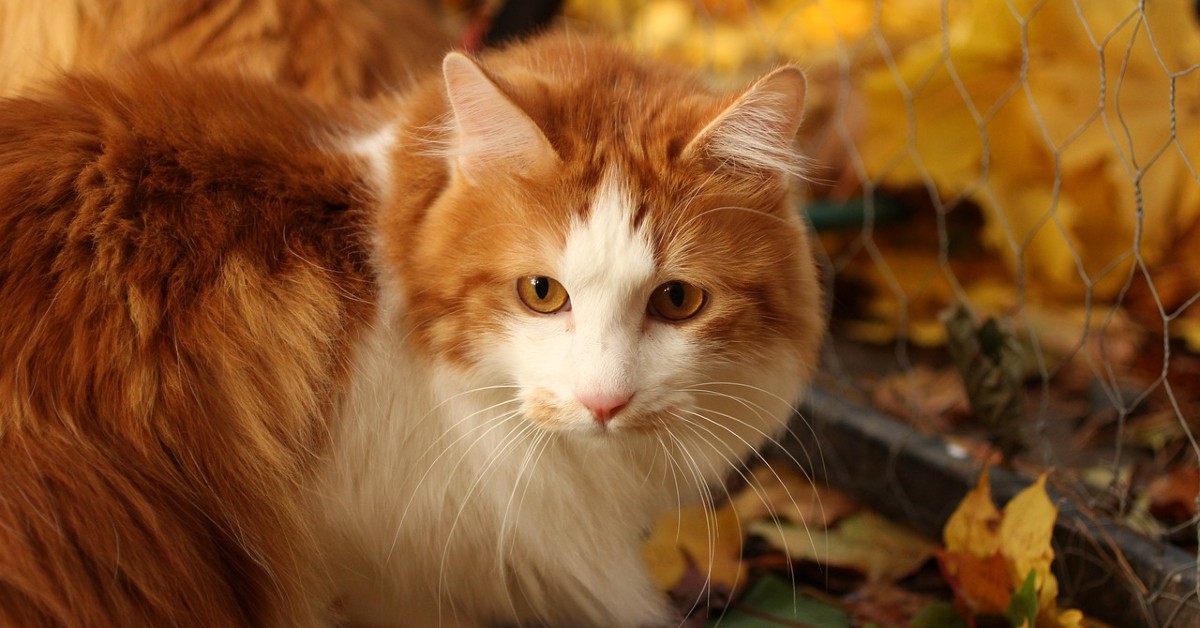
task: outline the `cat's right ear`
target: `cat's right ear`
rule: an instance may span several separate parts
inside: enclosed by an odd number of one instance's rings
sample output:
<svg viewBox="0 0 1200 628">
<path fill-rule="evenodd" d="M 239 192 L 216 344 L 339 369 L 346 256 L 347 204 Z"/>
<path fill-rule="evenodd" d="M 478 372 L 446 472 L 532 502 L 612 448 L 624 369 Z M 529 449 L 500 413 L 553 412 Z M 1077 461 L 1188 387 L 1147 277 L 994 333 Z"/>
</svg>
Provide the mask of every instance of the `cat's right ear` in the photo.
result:
<svg viewBox="0 0 1200 628">
<path fill-rule="evenodd" d="M 515 174 L 533 174 L 559 164 L 558 155 L 536 123 L 471 59 L 461 53 L 453 52 L 444 57 L 443 68 L 446 92 L 454 118 L 454 139 L 451 156 L 459 170 L 470 180 L 476 180 L 483 172 L 500 170 Z"/>
</svg>

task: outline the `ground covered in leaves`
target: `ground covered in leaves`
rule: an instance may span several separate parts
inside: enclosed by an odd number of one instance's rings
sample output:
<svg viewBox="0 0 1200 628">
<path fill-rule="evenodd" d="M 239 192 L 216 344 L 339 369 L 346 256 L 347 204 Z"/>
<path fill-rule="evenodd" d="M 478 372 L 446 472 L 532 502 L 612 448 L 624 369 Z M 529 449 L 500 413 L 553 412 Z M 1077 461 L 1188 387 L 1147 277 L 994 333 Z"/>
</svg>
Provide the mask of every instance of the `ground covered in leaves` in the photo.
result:
<svg viewBox="0 0 1200 628">
<path fill-rule="evenodd" d="M 681 626 L 724 626 L 728 627 L 805 626 L 824 628 L 876 625 L 927 628 L 981 626 L 1058 628 L 1101 624 L 1086 620 L 1080 611 L 1057 607 L 1058 584 L 1050 570 L 1054 557 L 1050 538 L 1058 510 L 1046 495 L 1044 476 L 1000 509 L 992 501 L 986 468 L 946 525 L 941 542 L 931 541 L 865 508 L 834 489 L 811 483 L 790 460 L 776 459 L 754 468 L 719 506 L 699 505 L 662 517 L 642 550 L 657 584 L 671 597 L 683 618 Z"/>
</svg>

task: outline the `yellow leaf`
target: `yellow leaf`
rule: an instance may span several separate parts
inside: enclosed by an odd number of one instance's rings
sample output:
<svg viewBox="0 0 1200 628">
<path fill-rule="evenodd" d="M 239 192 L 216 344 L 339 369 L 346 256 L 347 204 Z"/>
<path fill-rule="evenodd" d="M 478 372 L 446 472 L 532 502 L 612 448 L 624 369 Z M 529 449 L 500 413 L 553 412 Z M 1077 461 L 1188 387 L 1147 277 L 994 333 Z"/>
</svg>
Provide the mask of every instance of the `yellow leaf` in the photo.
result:
<svg viewBox="0 0 1200 628">
<path fill-rule="evenodd" d="M 1059 612 L 1052 625 L 1056 628 L 1084 628 L 1084 616 L 1081 611 L 1074 609 Z M 1042 625 L 1040 617 L 1038 624 Z"/>
<path fill-rule="evenodd" d="M 1051 571 L 1054 554 L 1051 544 L 1054 524 L 1057 517 L 1057 509 L 1050 500 L 1045 489 L 1046 474 L 1042 474 L 1036 482 L 1020 492 L 1006 505 L 1000 529 L 1001 550 L 1008 560 L 1012 569 L 1014 589 L 1020 586 L 1024 578 L 1015 574 L 1028 574 L 1032 569 L 1037 575 L 1037 586 L 1040 609 L 1053 609 L 1058 591 L 1057 581 Z"/>
<path fill-rule="evenodd" d="M 643 561 L 646 566 L 652 581 L 661 590 L 666 591 L 672 589 L 685 575 L 687 568 L 687 560 L 676 542 L 674 537 L 666 534 L 660 526 L 656 526 L 653 534 L 642 543 L 641 550 Z"/>
<path fill-rule="evenodd" d="M 694 506 L 664 515 L 658 519 L 650 537 L 643 542 L 642 554 L 652 578 L 661 589 L 668 590 L 678 583 L 685 572 L 689 559 L 711 583 L 735 589 L 745 580 L 745 568 L 741 561 L 742 531 L 737 515 L 732 506 L 727 505 L 715 511 L 703 506 Z"/>
<path fill-rule="evenodd" d="M 991 496 L 988 472 L 986 466 L 982 471 L 974 489 L 966 495 L 948 521 L 943 531 L 944 542 L 948 550 L 967 552 L 980 558 L 985 558 L 1001 551 L 1000 531 L 1002 516 L 995 506 Z"/>
<path fill-rule="evenodd" d="M 1038 602 L 1037 628 L 1053 628 L 1081 626 L 1083 615 L 1075 610 L 1060 611 L 1057 607 L 1058 583 L 1051 570 L 1054 554 L 1051 543 L 1057 512 L 1046 491 L 1046 474 L 1016 495 L 1005 507 L 1003 513 L 996 509 L 991 497 L 987 471 L 985 467 L 975 488 L 967 494 L 942 531 L 948 552 L 967 552 L 979 558 L 986 558 L 998 553 L 1006 564 L 1011 594 L 1019 589 L 1030 571 L 1034 571 Z M 954 582 L 960 588 L 964 583 Z"/>
<path fill-rule="evenodd" d="M 933 555 L 934 545 L 921 536 L 872 512 L 865 511 L 847 517 L 833 528 L 825 530 L 768 521 L 757 521 L 746 524 L 747 531 L 762 537 L 777 549 L 783 550 L 792 561 L 809 560 L 826 565 L 850 569 L 864 575 L 869 582 L 892 582 L 915 571 Z"/>
</svg>

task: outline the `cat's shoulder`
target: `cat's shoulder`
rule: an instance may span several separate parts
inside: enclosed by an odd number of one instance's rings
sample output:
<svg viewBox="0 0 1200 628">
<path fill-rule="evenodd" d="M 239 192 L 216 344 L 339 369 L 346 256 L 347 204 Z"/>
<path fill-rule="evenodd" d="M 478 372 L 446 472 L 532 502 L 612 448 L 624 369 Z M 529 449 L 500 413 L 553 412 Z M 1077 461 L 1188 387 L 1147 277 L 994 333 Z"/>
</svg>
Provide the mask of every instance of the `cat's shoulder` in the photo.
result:
<svg viewBox="0 0 1200 628">
<path fill-rule="evenodd" d="M 370 134 L 381 122 L 366 106 L 333 108 L 316 103 L 298 91 L 255 79 L 141 63 L 105 74 L 65 74 L 25 96 L 0 100 L 0 222 L 7 239 L 38 236 L 64 242 L 84 233 L 91 239 L 126 237 L 152 229 L 179 237 L 165 239 L 201 252 L 205 246 L 223 246 L 247 235 L 245 229 L 282 229 L 284 224 L 328 220 L 371 202 L 373 181 L 352 148 L 357 138 Z"/>
<path fill-rule="evenodd" d="M 338 138 L 369 127 L 373 121 L 367 106 L 326 107 L 290 88 L 265 81 L 207 71 L 142 63 L 109 72 L 66 74 L 49 81 L 27 95 L 0 100 L 0 175 L 9 180 L 16 174 L 70 170 L 90 162 L 114 173 L 134 171 L 143 176 L 148 160 L 188 167 L 193 176 L 232 180 L 249 165 L 269 162 L 276 171 L 288 171 L 288 164 L 305 164 L 305 158 L 328 158 Z"/>
</svg>

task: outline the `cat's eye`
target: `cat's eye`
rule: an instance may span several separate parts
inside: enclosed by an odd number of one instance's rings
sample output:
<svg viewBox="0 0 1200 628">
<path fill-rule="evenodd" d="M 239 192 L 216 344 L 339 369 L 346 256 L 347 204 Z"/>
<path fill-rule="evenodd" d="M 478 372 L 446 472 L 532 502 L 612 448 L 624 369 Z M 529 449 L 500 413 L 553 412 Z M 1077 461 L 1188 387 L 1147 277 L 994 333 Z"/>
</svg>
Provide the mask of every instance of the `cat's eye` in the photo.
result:
<svg viewBox="0 0 1200 628">
<path fill-rule="evenodd" d="M 649 299 L 649 309 L 651 313 L 662 319 L 672 322 L 679 322 L 693 317 L 705 303 L 705 293 L 700 289 L 683 281 L 669 281 L 655 288 Z"/>
<path fill-rule="evenodd" d="M 517 290 L 520 300 L 529 308 L 537 313 L 548 314 L 558 312 L 568 304 L 568 294 L 560 282 L 552 278 L 544 276 L 526 276 L 517 280 Z"/>
</svg>

